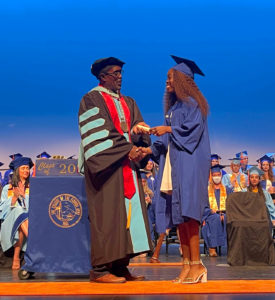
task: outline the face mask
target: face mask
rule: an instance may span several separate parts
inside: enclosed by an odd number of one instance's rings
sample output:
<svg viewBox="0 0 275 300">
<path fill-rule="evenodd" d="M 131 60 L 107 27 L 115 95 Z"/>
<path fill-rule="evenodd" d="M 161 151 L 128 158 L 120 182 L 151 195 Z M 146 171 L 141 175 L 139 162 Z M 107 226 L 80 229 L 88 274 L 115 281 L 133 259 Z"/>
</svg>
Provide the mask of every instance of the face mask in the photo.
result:
<svg viewBox="0 0 275 300">
<path fill-rule="evenodd" d="M 219 176 L 216 176 L 212 177 L 213 181 L 215 184 L 219 184 L 221 181 L 221 177 Z"/>
</svg>

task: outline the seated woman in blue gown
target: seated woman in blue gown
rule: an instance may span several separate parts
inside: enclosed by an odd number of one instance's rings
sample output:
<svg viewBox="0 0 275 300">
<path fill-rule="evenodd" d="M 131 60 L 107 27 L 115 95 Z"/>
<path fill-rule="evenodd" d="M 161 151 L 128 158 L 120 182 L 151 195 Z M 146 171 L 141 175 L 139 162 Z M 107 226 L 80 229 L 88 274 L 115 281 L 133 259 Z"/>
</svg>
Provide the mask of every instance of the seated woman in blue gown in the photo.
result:
<svg viewBox="0 0 275 300">
<path fill-rule="evenodd" d="M 32 168 L 33 164 L 30 158 L 25 157 L 21 157 L 11 161 L 10 167 L 13 171 L 13 174 L 11 184 L 4 186 L 1 196 L 0 207 L 1 233 L 1 245 L 4 252 L 8 250 L 12 247 L 14 247 L 14 252 L 12 269 L 20 269 L 20 251 L 26 249 L 26 239 L 28 236 L 28 218 L 29 196 L 29 183 L 30 169 Z"/>
<path fill-rule="evenodd" d="M 167 76 L 165 99 L 166 104 L 165 113 L 165 125 L 151 128 L 150 133 L 160 137 L 150 148 L 143 148 L 144 153 L 151 154 L 153 159 L 159 163 L 159 169 L 155 199 L 156 227 L 158 233 L 165 233 L 169 225 L 167 220 L 172 220 L 173 225 L 178 227 L 183 257 L 183 265 L 180 273 L 174 283 L 189 283 L 206 282 L 207 271 L 200 259 L 199 242 L 199 228 L 204 210 L 207 205 L 207 190 L 211 156 L 207 122 L 208 104 L 206 100 L 195 83 L 194 78 L 194 73 L 204 75 L 194 62 L 183 58 L 172 56 L 177 65 L 170 69 Z"/>
<path fill-rule="evenodd" d="M 209 256 L 213 257 L 217 257 L 216 247 L 225 246 L 227 237 L 226 232 L 226 201 L 227 195 L 234 190 L 227 187 L 222 184 L 222 169 L 225 167 L 218 164 L 211 167 L 211 181 L 208 187 L 209 207 L 206 207 L 204 213 L 203 218 L 202 235 L 207 247 L 209 251 Z"/>
<path fill-rule="evenodd" d="M 247 189 L 247 191 L 258 193 L 263 197 L 264 197 L 266 206 L 270 217 L 271 223 L 272 221 L 273 226 L 275 226 L 275 207 L 271 196 L 269 192 L 262 187 L 262 183 L 260 178 L 264 175 L 264 171 L 254 166 L 249 169 L 248 175 L 249 173 L 249 185 Z"/>
<path fill-rule="evenodd" d="M 269 156 L 265 155 L 258 160 L 258 161 L 260 165 L 260 168 L 263 172 L 263 174 L 261 178 L 261 185 L 263 189 L 272 194 L 275 193 L 275 178 L 273 172 L 272 164 L 272 160 Z"/>
</svg>

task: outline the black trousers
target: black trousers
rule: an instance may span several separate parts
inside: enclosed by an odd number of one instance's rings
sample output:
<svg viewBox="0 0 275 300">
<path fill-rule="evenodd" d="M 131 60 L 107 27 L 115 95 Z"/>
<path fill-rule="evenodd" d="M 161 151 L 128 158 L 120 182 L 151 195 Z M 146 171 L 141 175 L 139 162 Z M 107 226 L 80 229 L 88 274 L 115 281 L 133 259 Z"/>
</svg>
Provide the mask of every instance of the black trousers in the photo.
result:
<svg viewBox="0 0 275 300">
<path fill-rule="evenodd" d="M 127 266 L 129 265 L 130 258 L 128 255 L 127 257 L 120 259 L 114 261 L 106 264 L 101 265 L 93 266 L 93 271 L 92 269 L 91 273 L 95 279 L 103 276 L 107 274 L 112 274 L 120 277 L 129 273 Z"/>
</svg>

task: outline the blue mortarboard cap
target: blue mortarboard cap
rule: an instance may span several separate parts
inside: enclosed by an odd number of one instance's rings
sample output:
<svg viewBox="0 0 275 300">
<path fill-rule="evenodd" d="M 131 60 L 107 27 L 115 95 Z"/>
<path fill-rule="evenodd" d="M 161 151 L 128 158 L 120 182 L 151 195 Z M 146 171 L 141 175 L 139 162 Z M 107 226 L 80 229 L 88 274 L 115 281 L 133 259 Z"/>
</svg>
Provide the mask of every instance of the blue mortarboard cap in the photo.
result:
<svg viewBox="0 0 275 300">
<path fill-rule="evenodd" d="M 241 162 L 241 158 L 237 157 L 233 158 L 228 160 L 232 160 L 230 161 L 234 164 L 240 164 Z"/>
<path fill-rule="evenodd" d="M 70 156 L 66 159 L 74 159 L 72 158 L 76 155 L 71 155 L 73 156 Z"/>
<path fill-rule="evenodd" d="M 236 154 L 236 158 L 239 158 L 248 157 L 248 154 L 246 150 L 243 151 Z"/>
<path fill-rule="evenodd" d="M 0 167 L 4 165 L 4 163 L 0 162 Z"/>
<path fill-rule="evenodd" d="M 221 171 L 225 166 L 218 164 L 214 166 L 211 166 L 211 173 L 217 172 L 221 172 Z"/>
<path fill-rule="evenodd" d="M 46 152 L 45 151 L 43 152 L 42 153 L 37 155 L 36 157 L 39 158 L 49 158 L 52 156 L 50 155 Z"/>
<path fill-rule="evenodd" d="M 91 69 L 91 73 L 98 78 L 99 75 L 102 69 L 108 66 L 114 65 L 122 67 L 125 63 L 122 61 L 114 57 L 108 57 L 106 58 L 102 58 L 97 60 L 92 64 Z"/>
<path fill-rule="evenodd" d="M 258 162 L 259 160 L 262 164 L 265 160 L 266 161 L 269 163 L 273 162 L 272 161 L 272 160 L 269 156 L 265 155 L 263 157 L 259 158 Z"/>
<path fill-rule="evenodd" d="M 272 152 L 264 154 L 271 158 L 273 158 L 273 157 L 275 153 Z"/>
<path fill-rule="evenodd" d="M 19 167 L 23 165 L 29 165 L 30 168 L 32 168 L 33 164 L 32 160 L 30 158 L 26 157 L 19 157 L 15 159 L 10 163 L 10 166 L 9 164 L 10 169 L 15 170 Z"/>
<path fill-rule="evenodd" d="M 250 175 L 256 174 L 256 175 L 260 176 L 264 175 L 264 172 L 262 170 L 255 166 L 252 166 L 252 167 L 248 169 L 245 173 L 246 173 Z"/>
<path fill-rule="evenodd" d="M 178 57 L 173 55 L 171 55 L 171 56 L 177 64 L 177 65 L 172 68 L 176 70 L 177 70 L 194 79 L 194 74 L 196 73 L 200 75 L 205 76 L 203 72 L 202 72 L 194 61 L 189 60 L 185 58 Z"/>
<path fill-rule="evenodd" d="M 22 154 L 18 153 L 14 154 L 9 155 L 10 158 L 14 160 L 14 159 L 24 156 Z"/>
<path fill-rule="evenodd" d="M 221 159 L 221 157 L 217 154 L 211 154 L 211 160 L 217 159 L 215 160 Z"/>
</svg>

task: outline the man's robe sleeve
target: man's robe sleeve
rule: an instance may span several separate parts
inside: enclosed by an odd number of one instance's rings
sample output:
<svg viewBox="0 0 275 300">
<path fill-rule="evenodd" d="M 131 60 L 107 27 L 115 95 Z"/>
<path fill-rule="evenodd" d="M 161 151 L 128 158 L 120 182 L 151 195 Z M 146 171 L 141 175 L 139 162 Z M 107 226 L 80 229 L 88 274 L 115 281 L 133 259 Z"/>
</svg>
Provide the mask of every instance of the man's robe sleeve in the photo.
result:
<svg viewBox="0 0 275 300">
<path fill-rule="evenodd" d="M 94 175 L 103 171 L 115 163 L 122 163 L 122 161 L 134 146 L 126 140 L 126 138 L 117 131 L 110 116 L 107 106 L 105 104 L 104 100 L 100 94 L 96 92 L 92 92 L 85 95 L 80 103 L 79 116 L 79 128 L 81 136 L 81 141 L 83 149 L 83 154 L 90 173 Z"/>
</svg>

